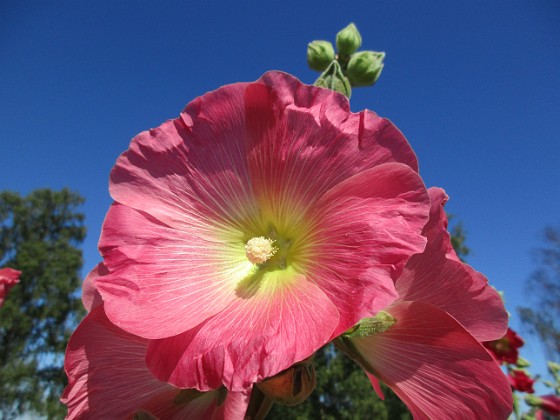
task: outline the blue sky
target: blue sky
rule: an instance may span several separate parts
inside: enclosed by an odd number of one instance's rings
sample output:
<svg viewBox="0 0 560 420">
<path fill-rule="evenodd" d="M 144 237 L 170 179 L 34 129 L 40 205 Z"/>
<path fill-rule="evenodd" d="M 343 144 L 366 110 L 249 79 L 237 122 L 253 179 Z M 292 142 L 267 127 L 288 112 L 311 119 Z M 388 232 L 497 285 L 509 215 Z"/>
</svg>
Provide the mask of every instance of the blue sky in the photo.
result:
<svg viewBox="0 0 560 420">
<path fill-rule="evenodd" d="M 85 273 L 99 261 L 96 246 L 103 218 L 111 200 L 107 191 L 109 170 L 134 135 L 176 116 L 191 99 L 227 83 L 256 80 L 265 71 L 275 69 L 289 72 L 310 84 L 318 75 L 305 67 L 306 44 L 315 38 L 333 40 L 337 30 L 355 21 L 364 39 L 363 48 L 387 52 L 386 65 L 377 86 L 354 91 L 351 101 L 352 110 L 371 109 L 393 121 L 404 132 L 419 156 L 421 173 L 427 185 L 443 186 L 451 197 L 447 209 L 465 224 L 472 253 L 469 263 L 487 275 L 494 286 L 505 292 L 514 327 L 519 328 L 515 308 L 531 301 L 524 283 L 536 266 L 531 251 L 539 245 L 543 226 L 560 223 L 560 5 L 556 0 L 526 1 L 430 1 L 309 2 L 297 1 L 192 2 L 119 1 L 97 0 L 36 2 L 4 0 L 0 5 L 0 188 L 27 193 L 34 189 L 71 187 L 87 199 L 84 209 L 89 234 L 84 245 Z M 529 339 L 522 354 L 532 359 L 541 359 L 539 346 Z"/>
</svg>

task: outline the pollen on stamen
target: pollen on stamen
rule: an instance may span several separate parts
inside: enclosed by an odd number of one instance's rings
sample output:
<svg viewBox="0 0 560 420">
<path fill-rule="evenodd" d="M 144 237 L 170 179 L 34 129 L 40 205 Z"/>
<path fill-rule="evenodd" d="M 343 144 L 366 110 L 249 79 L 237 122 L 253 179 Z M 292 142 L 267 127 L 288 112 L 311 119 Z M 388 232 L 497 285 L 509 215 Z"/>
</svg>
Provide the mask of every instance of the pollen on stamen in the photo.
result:
<svg viewBox="0 0 560 420">
<path fill-rule="evenodd" d="M 274 241 L 268 238 L 261 236 L 251 238 L 245 245 L 246 256 L 249 261 L 254 264 L 261 264 L 265 262 L 271 258 L 279 249 L 273 245 Z"/>
</svg>

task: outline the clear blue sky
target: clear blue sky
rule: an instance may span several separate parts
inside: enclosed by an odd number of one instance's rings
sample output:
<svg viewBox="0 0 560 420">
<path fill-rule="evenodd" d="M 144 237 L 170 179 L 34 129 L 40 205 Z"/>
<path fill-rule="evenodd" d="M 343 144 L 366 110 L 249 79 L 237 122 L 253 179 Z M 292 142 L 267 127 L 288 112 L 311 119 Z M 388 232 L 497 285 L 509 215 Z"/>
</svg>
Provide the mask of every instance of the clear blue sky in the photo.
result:
<svg viewBox="0 0 560 420">
<path fill-rule="evenodd" d="M 386 66 L 376 87 L 355 90 L 350 105 L 355 112 L 366 107 L 394 121 L 416 149 L 425 183 L 445 188 L 451 198 L 447 209 L 464 222 L 472 252 L 468 262 L 487 275 L 494 286 L 505 292 L 514 327 L 519 328 L 515 307 L 526 304 L 530 298 L 523 284 L 536 266 L 530 252 L 539 245 L 543 226 L 560 223 L 560 4 L 557 0 L 523 1 L 362 1 L 358 2 L 254 1 L 233 2 L 199 1 L 168 2 L 95 0 L 35 2 L 3 0 L 0 4 L 0 188 L 27 193 L 34 189 L 70 187 L 84 196 L 88 236 L 84 245 L 85 273 L 99 261 L 96 246 L 103 218 L 111 200 L 107 190 L 109 170 L 134 135 L 176 116 L 191 99 L 224 84 L 254 80 L 267 70 L 282 69 L 311 84 L 316 76 L 305 64 L 306 44 L 315 38 L 333 40 L 336 32 L 353 20 L 364 37 L 364 48 L 387 52 Z M 528 342 L 522 354 L 533 359 L 541 356 L 537 343 Z"/>
</svg>

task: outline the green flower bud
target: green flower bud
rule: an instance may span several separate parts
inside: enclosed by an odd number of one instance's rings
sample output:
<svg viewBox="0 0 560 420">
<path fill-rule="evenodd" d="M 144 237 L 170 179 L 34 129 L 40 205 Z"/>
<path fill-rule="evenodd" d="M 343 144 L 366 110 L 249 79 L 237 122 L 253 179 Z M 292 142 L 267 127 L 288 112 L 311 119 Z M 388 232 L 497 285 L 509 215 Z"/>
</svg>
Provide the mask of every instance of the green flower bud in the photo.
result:
<svg viewBox="0 0 560 420">
<path fill-rule="evenodd" d="M 336 45 L 339 55 L 350 55 L 359 49 L 362 43 L 362 39 L 360 34 L 356 26 L 352 23 L 346 27 L 339 32 L 336 37 Z"/>
<path fill-rule="evenodd" d="M 547 363 L 549 371 L 553 374 L 556 374 L 560 372 L 560 364 L 554 362 L 548 361 Z"/>
<path fill-rule="evenodd" d="M 320 40 L 316 40 L 308 44 L 307 53 L 307 61 L 310 68 L 317 71 L 324 71 L 328 66 L 335 58 L 335 54 L 334 49 L 331 43 L 327 41 Z"/>
<path fill-rule="evenodd" d="M 349 98 L 351 94 L 351 86 L 349 81 L 345 75 L 342 72 L 340 65 L 337 61 L 332 61 L 328 68 L 321 74 L 314 84 L 316 86 L 327 88 L 343 94 Z"/>
<path fill-rule="evenodd" d="M 555 384 L 550 381 L 547 380 L 542 383 L 547 387 L 551 388 L 555 388 Z"/>
<path fill-rule="evenodd" d="M 516 366 L 519 368 L 526 368 L 530 366 L 531 365 L 530 362 L 520 356 L 519 355 L 517 361 Z"/>
<path fill-rule="evenodd" d="M 529 394 L 525 396 L 525 402 L 530 406 L 536 407 L 540 407 L 543 403 L 543 401 L 540 397 L 533 395 Z"/>
<path fill-rule="evenodd" d="M 346 74 L 352 86 L 369 86 L 374 84 L 378 79 L 383 68 L 383 61 L 386 53 L 381 52 L 367 51 L 363 51 L 353 54 L 350 58 L 346 71 Z"/>
</svg>

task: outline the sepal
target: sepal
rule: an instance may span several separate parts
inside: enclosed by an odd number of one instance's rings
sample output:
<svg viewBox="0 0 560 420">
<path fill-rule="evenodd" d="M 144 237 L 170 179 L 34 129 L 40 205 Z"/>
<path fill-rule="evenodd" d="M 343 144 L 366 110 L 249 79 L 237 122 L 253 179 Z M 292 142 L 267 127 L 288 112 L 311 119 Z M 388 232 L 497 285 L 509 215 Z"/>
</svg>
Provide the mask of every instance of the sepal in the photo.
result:
<svg viewBox="0 0 560 420">
<path fill-rule="evenodd" d="M 343 94 L 350 99 L 351 93 L 351 85 L 347 77 L 343 73 L 339 63 L 336 61 L 332 61 L 328 67 L 319 77 L 314 84 L 316 86 L 325 88 L 330 89 Z"/>
</svg>

